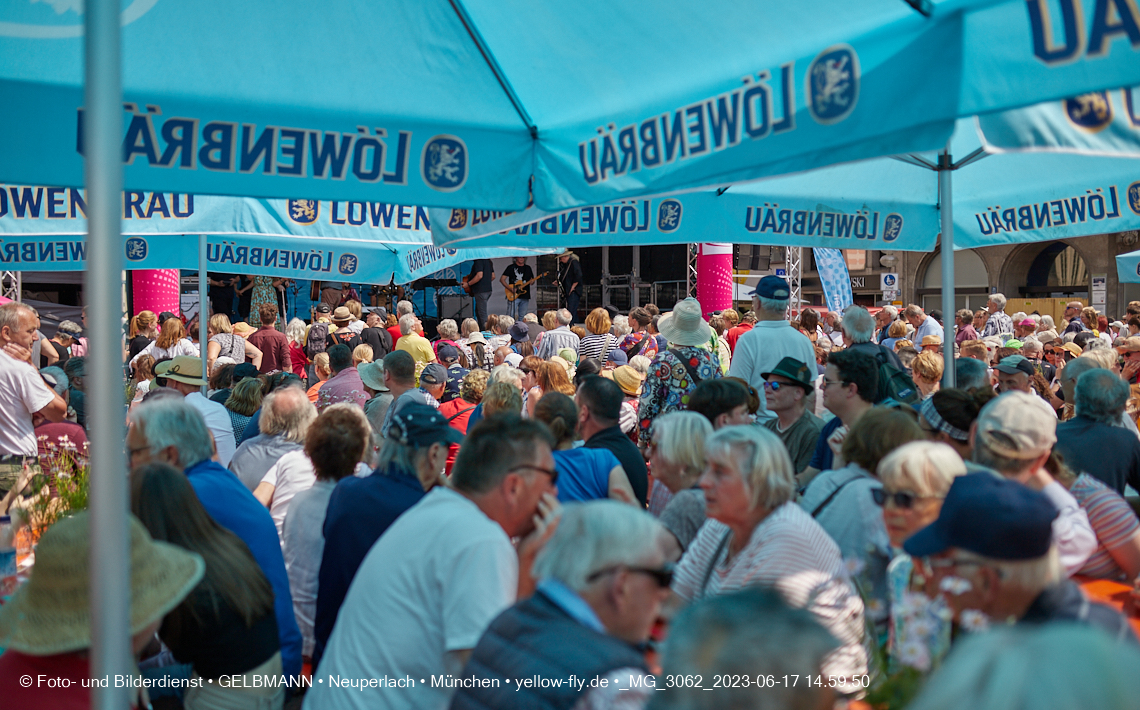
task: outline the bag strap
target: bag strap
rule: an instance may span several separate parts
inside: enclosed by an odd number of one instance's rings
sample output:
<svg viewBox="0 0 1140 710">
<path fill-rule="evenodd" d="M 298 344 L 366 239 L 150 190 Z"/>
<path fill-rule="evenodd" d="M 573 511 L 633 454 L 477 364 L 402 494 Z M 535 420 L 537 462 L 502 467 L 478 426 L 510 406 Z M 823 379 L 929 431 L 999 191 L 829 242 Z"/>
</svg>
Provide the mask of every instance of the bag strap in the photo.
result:
<svg viewBox="0 0 1140 710">
<path fill-rule="evenodd" d="M 686 357 L 681 354 L 677 348 L 670 348 L 668 352 L 674 355 L 686 369 L 694 385 L 700 383 L 701 379 L 695 367 L 691 365 Z"/>
<path fill-rule="evenodd" d="M 857 475 L 843 482 L 824 499 L 811 513 L 811 517 L 816 518 L 834 499 L 843 488 L 850 483 L 862 477 Z"/>
<path fill-rule="evenodd" d="M 638 354 L 642 348 L 648 336 L 647 332 L 638 342 L 631 346 L 628 350 L 624 350 L 628 358 L 632 358 Z"/>
<path fill-rule="evenodd" d="M 704 573 L 699 590 L 699 594 L 698 598 L 704 597 L 705 591 L 708 583 L 714 571 L 720 556 L 724 550 L 732 533 L 731 529 L 725 532 L 717 546 L 709 564 Z"/>
<path fill-rule="evenodd" d="M 473 405 L 457 412 L 448 418 L 446 422 L 450 422 L 463 414 L 475 409 L 479 405 Z"/>
</svg>

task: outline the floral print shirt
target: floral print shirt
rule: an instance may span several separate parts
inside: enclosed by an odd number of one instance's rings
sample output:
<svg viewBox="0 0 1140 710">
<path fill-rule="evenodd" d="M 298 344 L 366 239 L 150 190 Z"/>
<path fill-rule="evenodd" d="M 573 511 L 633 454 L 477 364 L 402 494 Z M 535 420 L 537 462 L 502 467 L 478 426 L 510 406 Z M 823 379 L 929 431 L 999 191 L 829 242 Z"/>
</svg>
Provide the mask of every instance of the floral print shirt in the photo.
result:
<svg viewBox="0 0 1140 710">
<path fill-rule="evenodd" d="M 693 346 L 684 346 L 661 351 L 653 361 L 643 388 L 638 410 L 639 440 L 642 445 L 648 445 L 653 421 L 662 414 L 683 409 L 687 406 L 689 395 L 700 381 L 722 377 L 718 355 L 705 348 Z M 686 360 L 696 372 L 699 379 L 694 381 L 679 356 Z"/>
</svg>

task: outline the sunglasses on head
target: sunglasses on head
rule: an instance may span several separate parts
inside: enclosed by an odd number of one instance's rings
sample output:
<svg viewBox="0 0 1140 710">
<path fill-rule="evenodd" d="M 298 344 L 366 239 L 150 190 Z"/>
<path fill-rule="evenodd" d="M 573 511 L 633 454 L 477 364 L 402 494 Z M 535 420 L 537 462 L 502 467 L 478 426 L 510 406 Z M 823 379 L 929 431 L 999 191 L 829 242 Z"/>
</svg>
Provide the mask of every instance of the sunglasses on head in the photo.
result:
<svg viewBox="0 0 1140 710">
<path fill-rule="evenodd" d="M 893 492 L 889 492 L 883 489 L 872 489 L 871 493 L 874 501 L 879 507 L 885 507 L 886 501 L 891 500 L 895 507 L 902 509 L 911 509 L 916 501 L 926 498 L 932 498 L 936 496 L 919 496 L 913 493 L 904 491 Z"/>
</svg>

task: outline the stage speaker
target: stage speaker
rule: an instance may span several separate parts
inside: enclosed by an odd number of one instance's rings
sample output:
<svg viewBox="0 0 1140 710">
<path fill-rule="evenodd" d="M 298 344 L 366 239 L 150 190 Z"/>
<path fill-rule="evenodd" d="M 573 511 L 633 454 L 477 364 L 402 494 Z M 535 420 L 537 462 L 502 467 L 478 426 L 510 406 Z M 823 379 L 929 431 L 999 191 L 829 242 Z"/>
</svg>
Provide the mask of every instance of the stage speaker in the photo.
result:
<svg viewBox="0 0 1140 710">
<path fill-rule="evenodd" d="M 438 295 L 437 311 L 441 320 L 450 318 L 456 321 L 457 325 L 461 325 L 463 319 L 474 316 L 472 299 L 468 296 L 446 295 Z"/>
</svg>

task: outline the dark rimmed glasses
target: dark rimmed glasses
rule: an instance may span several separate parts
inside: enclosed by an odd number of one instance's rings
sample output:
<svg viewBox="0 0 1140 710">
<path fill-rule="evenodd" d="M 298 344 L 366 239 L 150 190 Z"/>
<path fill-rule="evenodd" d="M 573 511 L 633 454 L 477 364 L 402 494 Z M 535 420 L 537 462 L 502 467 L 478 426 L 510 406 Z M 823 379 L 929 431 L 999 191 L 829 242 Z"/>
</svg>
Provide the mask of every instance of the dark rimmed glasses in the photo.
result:
<svg viewBox="0 0 1140 710">
<path fill-rule="evenodd" d="M 587 582 L 592 582 L 601 577 L 617 571 L 621 569 L 625 569 L 630 572 L 645 574 L 653 578 L 659 588 L 669 588 L 672 584 L 675 568 L 674 563 L 665 563 L 661 568 L 650 568 L 620 565 L 605 568 L 594 573 L 587 577 Z"/>
<path fill-rule="evenodd" d="M 888 492 L 882 488 L 871 489 L 872 498 L 879 507 L 885 507 L 886 502 L 890 500 L 896 508 L 905 509 L 911 509 L 914 505 L 916 501 L 931 498 L 942 498 L 939 496 L 920 496 L 911 492 L 906 491 Z"/>
</svg>

